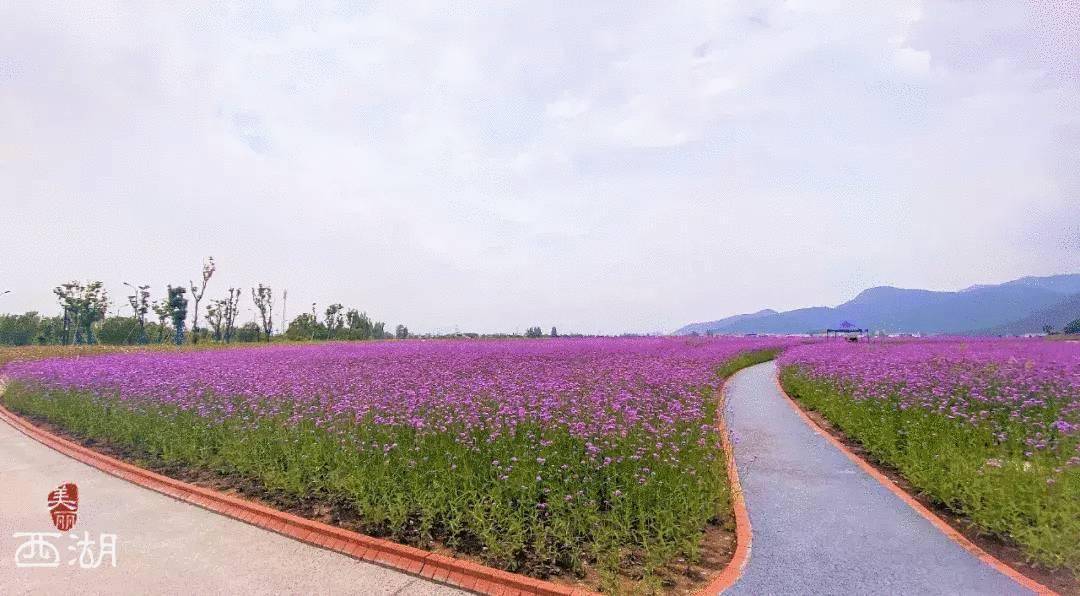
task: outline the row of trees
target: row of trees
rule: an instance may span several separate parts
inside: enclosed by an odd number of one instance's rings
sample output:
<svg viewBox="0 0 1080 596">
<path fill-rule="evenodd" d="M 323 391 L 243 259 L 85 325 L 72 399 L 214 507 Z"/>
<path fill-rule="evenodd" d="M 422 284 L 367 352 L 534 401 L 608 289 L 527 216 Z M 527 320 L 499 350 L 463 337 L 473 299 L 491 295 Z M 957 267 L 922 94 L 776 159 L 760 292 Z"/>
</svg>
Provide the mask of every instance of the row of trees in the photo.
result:
<svg viewBox="0 0 1080 596">
<path fill-rule="evenodd" d="M 1063 328 L 1061 332 L 1068 335 L 1076 334 L 1080 334 L 1080 318 L 1079 318 L 1067 324 Z M 1048 335 L 1053 335 L 1057 333 L 1052 325 L 1045 325 L 1043 328 L 1044 333 Z"/>
<path fill-rule="evenodd" d="M 372 320 L 367 314 L 356 309 L 347 309 L 340 303 L 331 304 L 325 309 L 321 321 L 317 312 L 317 305 L 313 303 L 311 313 L 303 313 L 291 321 L 285 333 L 286 338 L 294 341 L 331 340 L 362 340 L 395 338 L 404 339 L 409 337 L 408 327 L 399 324 L 392 335 L 385 330 L 385 323 Z"/>
<path fill-rule="evenodd" d="M 217 269 L 213 256 L 204 261 L 199 282 L 191 280 L 188 286 L 167 286 L 163 300 L 151 300 L 151 285 L 123 284 L 133 291 L 125 298 L 132 311 L 132 316 L 106 316 L 112 303 L 101 281 L 84 282 L 74 281 L 57 286 L 53 291 L 61 308 L 61 314 L 54 317 L 43 316 L 34 311 L 19 315 L 0 315 L 0 345 L 57 344 L 141 344 L 170 342 L 179 345 L 201 341 L 232 342 L 270 341 L 274 333 L 274 295 L 271 287 L 261 284 L 250 290 L 258 320 L 239 325 L 241 288 L 230 287 L 223 298 L 210 299 L 205 310 L 206 329 L 200 327 L 200 306 L 206 296 L 207 288 Z M 303 314 L 291 323 L 284 337 L 295 340 L 336 339 L 362 340 L 409 336 L 407 327 L 399 324 L 395 334 L 386 333 L 384 323 L 374 321 L 365 313 L 352 309 L 345 311 L 340 303 L 327 307 L 324 321 L 316 319 L 314 303 L 311 315 Z M 191 301 L 193 305 L 190 334 L 186 325 Z M 152 312 L 157 321 L 148 320 Z M 283 303 L 288 293 L 282 293 Z"/>
</svg>

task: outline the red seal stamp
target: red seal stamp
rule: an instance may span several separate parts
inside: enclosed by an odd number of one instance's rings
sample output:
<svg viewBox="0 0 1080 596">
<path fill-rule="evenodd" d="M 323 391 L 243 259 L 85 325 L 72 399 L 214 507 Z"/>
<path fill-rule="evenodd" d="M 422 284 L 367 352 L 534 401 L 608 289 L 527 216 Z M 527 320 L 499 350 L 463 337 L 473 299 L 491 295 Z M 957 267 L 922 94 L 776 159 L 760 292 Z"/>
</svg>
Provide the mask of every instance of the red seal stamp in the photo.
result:
<svg viewBox="0 0 1080 596">
<path fill-rule="evenodd" d="M 52 521 L 56 528 L 62 531 L 67 531 L 74 527 L 77 521 L 78 503 L 78 489 L 75 483 L 66 483 L 59 486 L 48 494 L 48 505 Z"/>
</svg>

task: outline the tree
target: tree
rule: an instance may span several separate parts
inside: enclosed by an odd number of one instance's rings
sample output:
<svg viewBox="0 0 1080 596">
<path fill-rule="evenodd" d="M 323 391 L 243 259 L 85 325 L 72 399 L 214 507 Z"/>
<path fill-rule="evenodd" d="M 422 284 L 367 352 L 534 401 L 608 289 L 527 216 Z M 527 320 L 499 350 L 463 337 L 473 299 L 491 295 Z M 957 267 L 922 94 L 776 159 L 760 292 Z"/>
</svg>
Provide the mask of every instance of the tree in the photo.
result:
<svg viewBox="0 0 1080 596">
<path fill-rule="evenodd" d="M 76 300 L 75 296 L 76 292 L 76 288 L 81 286 L 78 282 L 73 281 L 54 288 L 53 292 L 57 297 L 61 305 L 63 312 L 62 337 L 62 345 L 68 345 L 70 338 L 70 334 L 77 308 Z"/>
<path fill-rule="evenodd" d="M 196 286 L 195 281 L 190 281 L 191 295 L 194 301 L 194 310 L 192 328 L 192 335 L 193 343 L 197 343 L 198 333 L 199 305 L 204 295 L 209 280 L 216 271 L 216 266 L 211 255 L 203 264 L 202 271 L 202 279 L 201 286 Z"/>
<path fill-rule="evenodd" d="M 223 337 L 223 332 L 224 318 L 226 306 L 226 300 L 222 299 L 217 299 L 210 302 L 206 308 L 206 318 L 211 331 L 211 336 L 214 341 L 222 341 Z"/>
<path fill-rule="evenodd" d="M 257 323 L 253 322 L 248 322 L 239 327 L 236 331 L 236 341 L 246 343 L 259 342 L 262 332 L 262 331 Z"/>
<path fill-rule="evenodd" d="M 53 317 L 44 317 L 40 319 L 37 334 L 35 340 L 40 345 L 59 343 L 61 339 L 63 317 L 59 316 Z"/>
<path fill-rule="evenodd" d="M 105 317 L 109 304 L 108 296 L 101 281 L 88 282 L 84 284 L 77 281 L 73 281 L 57 287 L 53 291 L 57 296 L 64 311 L 64 343 L 67 344 L 70 325 L 74 328 L 74 344 L 94 344 L 96 341 L 93 330 L 94 324 Z"/>
<path fill-rule="evenodd" d="M 346 318 L 350 333 L 350 338 L 364 340 L 373 338 L 374 325 L 366 313 L 362 313 L 355 309 L 350 309 L 346 314 Z"/>
<path fill-rule="evenodd" d="M 342 314 L 343 306 L 339 303 L 335 303 L 327 307 L 325 311 L 325 325 L 327 332 L 327 338 L 332 339 L 336 331 L 344 326 L 344 318 Z"/>
<path fill-rule="evenodd" d="M 262 328 L 266 335 L 266 341 L 270 343 L 273 326 L 273 314 L 272 291 L 270 287 L 267 287 L 260 283 L 257 288 L 252 289 L 253 300 L 262 320 Z"/>
<path fill-rule="evenodd" d="M 81 312 L 81 320 L 85 330 L 85 340 L 88 345 L 97 344 L 94 333 L 94 323 L 105 318 L 110 303 L 106 292 L 103 288 L 103 282 L 96 281 L 86 284 L 80 300 Z"/>
<path fill-rule="evenodd" d="M 1049 335 L 1053 334 L 1053 330 L 1054 328 L 1051 324 L 1046 324 L 1042 327 L 1042 331 L 1047 335 Z"/>
<path fill-rule="evenodd" d="M 39 337 L 42 324 L 42 320 L 37 312 L 28 312 L 22 315 L 0 315 L 0 344 L 17 346 L 30 345 Z"/>
<path fill-rule="evenodd" d="M 128 301 L 134 312 L 139 328 L 138 343 L 142 344 L 146 344 L 149 340 L 146 328 L 146 316 L 150 310 L 149 299 L 150 294 L 149 289 L 150 285 L 141 285 L 137 287 L 128 285 L 135 290 L 135 294 L 127 296 Z"/>
<path fill-rule="evenodd" d="M 158 334 L 157 343 L 163 343 L 164 341 L 166 327 L 166 323 L 171 314 L 170 308 L 168 302 L 163 302 L 155 301 L 151 304 L 151 308 L 156 315 L 158 320 Z"/>
<path fill-rule="evenodd" d="M 550 333 L 550 337 L 554 338 L 558 338 L 558 333 L 557 329 L 554 325 L 551 329 Z"/>
<path fill-rule="evenodd" d="M 140 332 L 145 332 L 144 328 L 140 326 L 139 321 L 137 317 L 118 317 L 110 317 L 104 320 L 98 333 L 98 337 L 101 343 L 112 345 L 128 345 L 136 343 L 142 343 Z"/>
<path fill-rule="evenodd" d="M 532 338 L 539 338 L 543 336 L 542 329 L 538 326 L 526 328 L 525 337 Z"/>
<path fill-rule="evenodd" d="M 1063 333 L 1068 334 L 1080 334 L 1080 318 L 1079 318 L 1067 324 L 1063 329 Z"/>
<path fill-rule="evenodd" d="M 241 294 L 241 288 L 230 288 L 228 297 L 225 300 L 225 308 L 223 313 L 224 325 L 224 329 L 223 334 L 225 343 L 230 343 L 236 329 L 236 321 L 239 311 L 238 305 Z"/>
<path fill-rule="evenodd" d="M 407 327 L 402 324 L 398 324 L 395 329 L 395 337 L 398 339 L 407 339 L 409 336 L 409 331 Z"/>
<path fill-rule="evenodd" d="M 174 343 L 178 346 L 183 345 L 185 337 L 185 325 L 187 313 L 188 300 L 184 295 L 187 289 L 183 287 L 172 287 L 171 284 L 168 288 L 168 306 L 174 329 Z"/>
<path fill-rule="evenodd" d="M 315 316 L 310 313 L 303 313 L 290 322 L 285 333 L 287 339 L 295 341 L 309 341 L 315 336 L 316 332 L 322 329 L 323 325 L 319 323 Z"/>
</svg>

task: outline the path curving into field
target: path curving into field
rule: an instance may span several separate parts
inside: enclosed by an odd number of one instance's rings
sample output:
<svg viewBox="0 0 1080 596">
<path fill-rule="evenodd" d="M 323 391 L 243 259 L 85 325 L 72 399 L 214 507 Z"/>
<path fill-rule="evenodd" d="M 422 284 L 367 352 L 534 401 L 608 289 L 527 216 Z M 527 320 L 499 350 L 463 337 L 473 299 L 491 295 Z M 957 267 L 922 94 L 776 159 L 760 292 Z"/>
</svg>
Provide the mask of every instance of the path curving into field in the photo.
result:
<svg viewBox="0 0 1080 596">
<path fill-rule="evenodd" d="M 457 595 L 465 592 L 303 543 L 145 489 L 67 457 L 17 431 L 0 420 L 0 585 L 7 594 L 77 593 L 244 594 L 422 594 Z M 54 540 L 64 561 L 58 568 L 16 568 L 13 556 L 26 539 L 12 537 L 15 532 L 54 532 L 47 506 L 47 494 L 64 481 L 77 483 L 80 493 L 80 511 L 75 533 L 89 532 L 94 541 L 100 533 L 117 534 L 117 566 L 82 570 L 78 564 L 66 564 L 75 554 L 66 550 L 71 540 Z"/>
<path fill-rule="evenodd" d="M 726 422 L 734 441 L 734 453 L 752 528 L 752 546 L 749 561 L 739 579 L 725 594 L 1028 594 L 1032 593 L 971 554 L 946 536 L 807 425 L 776 387 L 776 362 L 767 362 L 739 371 L 727 384 Z"/>
</svg>

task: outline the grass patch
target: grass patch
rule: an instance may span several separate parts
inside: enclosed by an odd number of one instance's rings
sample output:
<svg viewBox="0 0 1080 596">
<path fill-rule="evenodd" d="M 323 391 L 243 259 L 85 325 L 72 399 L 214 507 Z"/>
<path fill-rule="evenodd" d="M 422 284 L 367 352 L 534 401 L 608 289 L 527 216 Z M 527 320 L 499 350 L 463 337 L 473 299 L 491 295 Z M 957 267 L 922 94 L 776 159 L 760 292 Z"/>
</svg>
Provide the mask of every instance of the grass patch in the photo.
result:
<svg viewBox="0 0 1080 596">
<path fill-rule="evenodd" d="M 746 352 L 740 354 L 724 363 L 718 370 L 718 375 L 722 378 L 726 379 L 732 376 L 739 371 L 745 368 L 773 360 L 781 350 L 779 349 L 765 349 Z"/>
</svg>

